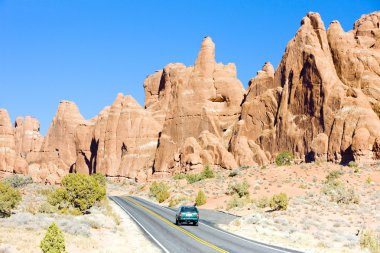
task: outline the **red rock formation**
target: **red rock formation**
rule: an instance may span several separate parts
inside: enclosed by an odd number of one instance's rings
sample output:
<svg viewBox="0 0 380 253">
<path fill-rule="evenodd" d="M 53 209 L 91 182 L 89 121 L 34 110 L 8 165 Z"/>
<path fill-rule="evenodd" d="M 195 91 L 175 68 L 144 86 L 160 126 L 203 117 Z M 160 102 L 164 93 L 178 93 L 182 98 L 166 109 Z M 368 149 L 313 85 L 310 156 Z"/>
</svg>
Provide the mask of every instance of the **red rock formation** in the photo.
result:
<svg viewBox="0 0 380 253">
<path fill-rule="evenodd" d="M 14 166 L 16 158 L 15 143 L 13 129 L 10 118 L 8 112 L 4 109 L 0 109 L 0 174 L 5 174 L 5 175 L 13 173 L 14 169 Z"/>
<path fill-rule="evenodd" d="M 322 21 L 318 13 L 310 13 L 301 21 L 301 26 L 296 35 L 289 43 L 281 62 L 274 75 L 273 82 L 271 84 L 271 71 L 265 71 L 252 80 L 249 88 L 249 92 L 243 104 L 241 120 L 236 128 L 232 145 L 233 152 L 240 165 L 244 162 L 250 163 L 254 161 L 263 163 L 252 157 L 256 155 L 253 149 L 257 151 L 257 147 L 252 148 L 253 145 L 246 145 L 246 141 L 252 141 L 260 147 L 258 152 L 265 153 L 267 157 L 273 159 L 274 155 L 283 150 L 290 150 L 299 158 L 303 160 L 321 159 L 337 162 L 346 162 L 351 160 L 366 161 L 378 157 L 378 146 L 380 122 L 378 117 L 371 107 L 371 101 L 374 95 L 366 96 L 366 91 L 357 83 L 369 83 L 363 80 L 369 76 L 356 74 L 352 77 L 348 66 L 356 65 L 353 63 L 345 64 L 350 61 L 345 58 L 353 58 L 351 53 L 365 57 L 369 63 L 379 53 L 375 49 L 369 49 L 362 56 L 356 45 L 351 40 L 351 33 L 366 35 L 370 34 L 378 40 L 380 38 L 374 25 L 378 13 L 363 17 L 355 25 L 355 31 L 345 34 L 338 28 L 336 21 L 332 24 L 327 35 Z M 376 72 L 376 68 L 366 64 L 367 73 L 375 82 L 371 83 L 373 89 L 380 88 L 377 82 L 379 76 Z M 360 24 L 367 22 L 366 28 L 359 30 Z M 364 69 L 359 61 L 351 59 Z M 268 87 L 267 91 L 262 87 Z M 362 39 L 366 41 L 371 39 Z"/>
<path fill-rule="evenodd" d="M 160 87 L 155 100 L 155 104 L 162 103 L 164 109 L 167 104 L 167 110 L 164 124 L 155 158 L 154 170 L 157 175 L 171 173 L 180 170 L 179 164 L 183 164 L 187 161 L 181 161 L 177 162 L 177 157 L 181 159 L 180 150 L 185 143 L 187 138 L 192 137 L 197 138 L 203 131 L 207 131 L 215 137 L 223 148 L 227 150 L 231 135 L 233 126 L 236 122 L 240 113 L 240 104 L 243 98 L 244 92 L 243 86 L 236 77 L 236 69 L 234 64 L 223 65 L 215 63 L 215 46 L 210 37 L 206 37 L 202 42 L 201 49 L 195 63 L 194 67 L 186 67 L 181 64 L 175 64 L 169 65 L 162 71 L 163 75 L 160 79 L 157 76 L 149 77 L 145 84 L 146 90 L 154 90 L 148 87 Z M 161 81 L 160 85 L 152 85 L 152 80 Z M 215 165 L 227 166 L 217 159 Z M 152 106 L 151 103 L 146 105 L 149 110 Z"/>
<path fill-rule="evenodd" d="M 101 173 L 111 177 L 123 177 L 145 181 L 152 173 L 151 169 L 153 165 L 154 156 L 157 146 L 158 135 L 161 130 L 161 126 L 154 118 L 151 113 L 143 108 L 130 96 L 125 96 L 119 94 L 111 107 L 104 110 L 99 116 L 92 120 L 94 123 L 78 125 L 76 133 L 76 142 L 78 158 L 75 164 L 75 170 L 84 173 Z"/>
</svg>

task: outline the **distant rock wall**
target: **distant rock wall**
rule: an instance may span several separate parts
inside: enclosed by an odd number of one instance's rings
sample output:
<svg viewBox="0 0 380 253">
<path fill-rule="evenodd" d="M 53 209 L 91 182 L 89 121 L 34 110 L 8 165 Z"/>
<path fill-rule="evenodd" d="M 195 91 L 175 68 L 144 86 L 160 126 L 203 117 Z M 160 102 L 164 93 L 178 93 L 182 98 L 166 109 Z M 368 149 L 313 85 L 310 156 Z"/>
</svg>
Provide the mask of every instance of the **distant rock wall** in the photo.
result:
<svg viewBox="0 0 380 253">
<path fill-rule="evenodd" d="M 70 172 L 87 173 L 101 173 L 115 179 L 124 178 L 145 181 L 153 177 L 163 177 L 180 172 L 198 172 L 207 164 L 227 169 L 249 165 L 263 165 L 273 162 L 278 153 L 285 150 L 293 152 L 299 161 L 329 161 L 339 163 L 354 161 L 361 163 L 370 163 L 380 157 L 380 11 L 362 16 L 354 25 L 353 30 L 344 32 L 338 21 L 333 21 L 326 31 L 323 21 L 318 13 L 309 13 L 302 19 L 300 27 L 293 39 L 289 41 L 282 59 L 276 70 L 268 61 L 250 82 L 246 91 L 237 77 L 235 64 L 224 65 L 215 61 L 215 45 L 210 37 L 205 37 L 194 65 L 189 67 L 179 63 L 171 63 L 144 80 L 145 100 L 144 108 L 131 97 L 119 94 L 112 105 L 107 107 L 91 120 L 84 120 L 74 102 L 62 101 L 45 138 L 39 132 L 39 122 L 31 117 L 17 118 L 13 127 L 7 111 L 0 108 L 0 177 L 15 173 L 31 175 L 35 180 L 52 184 L 59 183 L 62 177 Z"/>
</svg>

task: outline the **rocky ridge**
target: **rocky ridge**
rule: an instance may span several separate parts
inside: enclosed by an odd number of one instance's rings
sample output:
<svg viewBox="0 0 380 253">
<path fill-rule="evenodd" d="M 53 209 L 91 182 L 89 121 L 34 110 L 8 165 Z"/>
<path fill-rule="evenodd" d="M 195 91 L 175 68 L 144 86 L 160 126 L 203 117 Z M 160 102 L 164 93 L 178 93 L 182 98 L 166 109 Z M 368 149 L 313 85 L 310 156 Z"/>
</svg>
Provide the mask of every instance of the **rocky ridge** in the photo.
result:
<svg viewBox="0 0 380 253">
<path fill-rule="evenodd" d="M 206 164 L 228 169 L 240 166 L 264 165 L 272 162 L 277 154 L 284 150 L 291 150 L 299 161 L 329 161 L 337 163 L 357 162 L 368 163 L 380 157 L 380 11 L 362 16 L 354 25 L 353 30 L 344 32 L 338 21 L 333 21 L 327 29 L 318 13 L 309 13 L 302 19 L 300 28 L 287 46 L 281 62 L 276 70 L 268 61 L 250 82 L 246 91 L 237 77 L 236 66 L 231 63 L 224 65 L 215 61 L 215 45 L 210 37 L 205 37 L 194 65 L 188 67 L 179 63 L 170 64 L 146 78 L 144 85 L 146 98 L 144 107 L 140 106 L 132 97 L 119 94 L 112 105 L 107 107 L 91 120 L 84 120 L 74 102 L 62 101 L 45 138 L 39 134 L 39 122 L 31 117 L 17 118 L 13 127 L 6 109 L 0 109 L 0 176 L 14 173 L 31 175 L 35 180 L 50 183 L 59 183 L 61 177 L 69 172 L 92 173 L 101 173 L 114 178 L 129 178 L 143 182 L 153 177 L 163 177 L 180 172 L 197 172 Z"/>
</svg>

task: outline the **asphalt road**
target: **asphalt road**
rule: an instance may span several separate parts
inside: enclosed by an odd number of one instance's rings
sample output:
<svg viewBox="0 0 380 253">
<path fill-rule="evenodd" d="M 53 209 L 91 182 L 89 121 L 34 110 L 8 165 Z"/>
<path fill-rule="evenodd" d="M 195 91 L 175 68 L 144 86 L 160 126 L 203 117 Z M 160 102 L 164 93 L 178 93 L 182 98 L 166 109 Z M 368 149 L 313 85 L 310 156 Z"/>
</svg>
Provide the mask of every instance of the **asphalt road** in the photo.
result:
<svg viewBox="0 0 380 253">
<path fill-rule="evenodd" d="M 201 220 L 200 219 L 199 226 L 177 226 L 174 224 L 175 218 L 175 211 L 136 197 L 109 197 L 117 204 L 145 231 L 149 238 L 155 242 L 164 252 L 198 253 L 205 252 L 220 252 L 224 253 L 228 252 L 245 253 L 297 253 L 300 251 L 291 250 L 265 244 L 246 239 L 216 228 Z M 200 209 L 200 215 L 202 218 L 202 212 Z"/>
</svg>

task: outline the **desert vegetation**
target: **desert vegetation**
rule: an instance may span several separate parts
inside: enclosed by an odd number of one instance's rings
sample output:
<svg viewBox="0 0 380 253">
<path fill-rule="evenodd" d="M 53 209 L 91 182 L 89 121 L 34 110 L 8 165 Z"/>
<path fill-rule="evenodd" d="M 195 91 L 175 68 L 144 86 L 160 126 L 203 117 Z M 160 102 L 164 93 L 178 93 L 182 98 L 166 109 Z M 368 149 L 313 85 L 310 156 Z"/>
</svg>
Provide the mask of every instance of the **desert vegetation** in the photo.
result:
<svg viewBox="0 0 380 253">
<path fill-rule="evenodd" d="M 363 230 L 360 236 L 360 245 L 362 249 L 367 249 L 372 253 L 379 253 L 380 251 L 380 241 L 379 239 L 372 230 L 366 229 L 364 230 Z"/>
<path fill-rule="evenodd" d="M 206 196 L 203 190 L 199 190 L 195 200 L 196 205 L 198 206 L 202 206 L 202 205 L 206 204 Z"/>
<path fill-rule="evenodd" d="M 170 196 L 169 187 L 166 183 L 162 182 L 155 182 L 157 181 L 153 182 L 149 190 L 150 191 L 150 195 L 156 199 L 159 203 L 161 203 L 168 199 Z"/>
<path fill-rule="evenodd" d="M 288 206 L 288 196 L 284 193 L 274 194 L 270 201 L 269 205 L 272 210 L 287 210 Z"/>
<path fill-rule="evenodd" d="M 289 151 L 283 151 L 276 156 L 275 161 L 276 165 L 279 166 L 291 165 L 294 159 L 294 155 Z"/>
<path fill-rule="evenodd" d="M 152 243 L 147 241 L 143 233 L 133 221 L 125 215 L 124 211 L 111 201 L 104 198 L 94 203 L 90 208 L 83 212 L 79 211 L 78 213 L 64 212 L 48 202 L 48 198 L 59 189 L 64 187 L 53 186 L 36 183 L 19 184 L 15 188 L 3 182 L 21 182 L 20 178 L 6 178 L 1 184 L 1 189 L 11 190 L 18 193 L 19 198 L 12 196 L 12 200 L 18 200 L 10 215 L 5 218 L 0 218 L 0 253 L 25 252 L 25 248 L 30 253 L 50 252 L 54 253 L 63 252 L 87 252 L 91 253 L 106 252 L 138 252 L 142 250 L 147 253 L 159 252 Z M 97 175 L 93 175 L 90 180 L 95 179 L 99 185 L 112 189 L 112 183 L 106 182 L 105 177 Z M 81 186 L 75 189 L 82 189 L 83 195 L 88 192 L 82 185 L 93 185 L 94 183 L 88 184 L 87 179 L 81 180 L 74 180 L 66 186 L 77 183 Z M 0 192 L 0 202 L 8 195 Z M 67 201 L 67 206 L 72 209 L 71 204 Z M 127 250 L 125 244 L 129 244 Z M 72 188 L 67 186 L 67 190 Z M 62 235 L 63 240 L 59 239 Z"/>
<path fill-rule="evenodd" d="M 343 173 L 340 171 L 335 170 L 335 171 L 330 172 L 326 177 L 326 179 L 322 188 L 321 191 L 325 195 L 330 197 L 330 201 L 335 202 L 339 204 L 347 204 L 351 203 L 358 204 L 359 202 L 359 198 L 352 187 L 350 188 L 345 185 L 339 178 Z"/>
<path fill-rule="evenodd" d="M 52 206 L 56 207 L 60 212 L 65 213 L 77 214 L 84 213 L 91 208 L 94 204 L 99 202 L 105 198 L 106 194 L 106 189 L 105 180 L 104 176 L 98 175 L 94 176 L 79 174 L 69 174 L 62 179 L 61 187 L 57 189 L 48 196 L 48 203 Z"/>
<path fill-rule="evenodd" d="M 208 165 L 206 165 L 201 173 L 193 174 L 186 174 L 182 173 L 174 175 L 174 179 L 178 180 L 182 179 L 186 179 L 188 183 L 192 184 L 193 183 L 201 181 L 207 179 L 214 178 L 215 176 L 215 174 L 211 167 Z"/>
<path fill-rule="evenodd" d="M 1 182 L 0 180 L 0 218 L 2 217 L 6 217 L 10 216 L 13 209 L 20 203 L 21 199 L 21 195 L 19 191 L 6 182 Z"/>
<path fill-rule="evenodd" d="M 43 253 L 65 253 L 66 249 L 64 237 L 63 233 L 55 223 L 53 222 L 49 227 L 45 236 L 42 240 L 40 244 L 40 247 Z"/>
<path fill-rule="evenodd" d="M 247 204 L 251 202 L 249 190 L 250 186 L 247 180 L 244 180 L 240 183 L 233 183 L 228 186 L 227 190 L 227 194 L 231 195 L 232 197 L 229 201 L 227 205 L 228 210 L 233 208 L 245 206 Z"/>
</svg>

